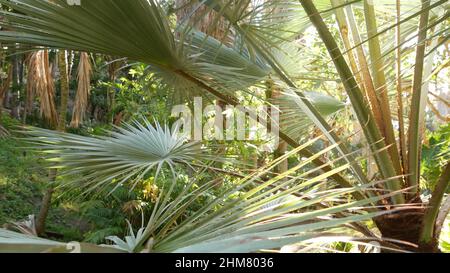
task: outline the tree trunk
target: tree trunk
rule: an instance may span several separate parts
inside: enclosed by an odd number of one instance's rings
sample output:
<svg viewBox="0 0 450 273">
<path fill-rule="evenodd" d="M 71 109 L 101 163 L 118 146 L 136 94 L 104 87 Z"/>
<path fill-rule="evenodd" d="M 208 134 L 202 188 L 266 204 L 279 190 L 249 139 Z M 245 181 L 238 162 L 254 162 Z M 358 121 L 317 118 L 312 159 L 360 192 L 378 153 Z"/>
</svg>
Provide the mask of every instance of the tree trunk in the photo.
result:
<svg viewBox="0 0 450 273">
<path fill-rule="evenodd" d="M 58 55 L 58 63 L 60 74 L 61 96 L 61 103 L 59 113 L 58 125 L 57 130 L 61 132 L 65 131 L 66 125 L 66 120 L 68 104 L 69 94 L 69 84 L 67 64 L 66 51 L 59 50 Z"/>
<path fill-rule="evenodd" d="M 0 120 L 1 118 L 2 112 L 4 104 L 4 99 L 9 89 L 10 85 L 12 81 L 13 73 L 12 65 L 10 65 L 8 69 L 8 75 L 6 79 L 3 82 L 0 89 Z"/>
<path fill-rule="evenodd" d="M 49 187 L 45 193 L 41 204 L 40 210 L 36 219 L 36 232 L 39 236 L 43 236 L 45 233 L 45 229 L 46 221 L 51 204 L 52 197 L 54 190 L 52 187 Z M 51 169 L 49 173 L 49 181 L 51 182 L 55 181 L 57 172 L 55 169 Z"/>
<path fill-rule="evenodd" d="M 108 73 L 110 84 L 113 86 L 108 87 L 107 92 L 107 116 L 108 122 L 114 124 L 115 112 L 114 114 L 115 101 L 115 97 L 116 93 L 114 85 L 117 78 L 117 75 L 119 70 L 123 63 L 122 61 L 117 61 L 115 57 L 107 56 L 106 55 L 105 59 L 108 63 L 109 61 L 108 69 Z"/>
<path fill-rule="evenodd" d="M 21 83 L 21 75 L 20 70 L 21 72 L 20 63 L 20 55 L 16 53 L 12 57 L 12 66 L 13 72 L 12 79 L 13 85 L 10 93 L 6 102 L 11 110 L 11 116 L 18 119 L 20 118 L 20 102 L 19 97 L 20 99 Z"/>
<path fill-rule="evenodd" d="M 114 123 L 114 119 L 115 97 L 115 88 L 116 87 L 112 86 L 108 88 L 108 96 L 107 94 L 108 100 L 108 108 L 109 122 Z M 110 74 L 110 83 L 113 84 L 115 83 L 116 78 L 115 71 L 114 74 Z"/>
<path fill-rule="evenodd" d="M 68 105 L 69 93 L 69 80 L 68 75 L 67 64 L 66 51 L 61 49 L 58 53 L 58 63 L 60 74 L 61 96 L 61 102 L 57 130 L 61 132 L 65 132 L 66 122 L 66 118 Z M 46 221 L 51 204 L 54 188 L 50 185 L 45 194 L 43 198 L 41 206 L 36 222 L 36 230 L 38 235 L 41 236 L 45 234 L 45 227 Z M 51 169 L 49 173 L 49 180 L 50 184 L 54 183 L 56 179 L 57 173 L 57 169 Z"/>
<path fill-rule="evenodd" d="M 381 233 L 383 239 L 390 240 L 396 240 L 401 242 L 393 242 L 393 244 L 402 250 L 414 252 L 428 252 L 419 248 L 419 244 L 420 232 L 423 220 L 424 212 L 424 208 L 403 210 L 377 217 L 374 220 Z"/>
<path fill-rule="evenodd" d="M 1 123 L 2 119 L 2 114 L 4 102 L 4 98 L 10 86 L 12 79 L 12 74 L 13 70 L 11 64 L 8 69 L 8 75 L 6 79 L 5 79 L 0 87 L 0 138 L 1 138 L 8 135 L 9 134 L 7 130 L 6 129 L 2 127 Z"/>
</svg>

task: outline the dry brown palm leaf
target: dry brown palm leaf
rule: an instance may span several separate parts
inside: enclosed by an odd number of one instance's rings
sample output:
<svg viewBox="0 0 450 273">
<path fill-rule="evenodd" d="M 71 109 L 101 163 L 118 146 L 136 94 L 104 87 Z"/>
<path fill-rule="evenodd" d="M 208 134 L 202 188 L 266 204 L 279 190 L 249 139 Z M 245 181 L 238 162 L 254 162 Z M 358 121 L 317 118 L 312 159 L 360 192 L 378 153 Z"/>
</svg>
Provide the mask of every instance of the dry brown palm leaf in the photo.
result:
<svg viewBox="0 0 450 273">
<path fill-rule="evenodd" d="M 78 128 L 83 121 L 85 116 L 86 109 L 88 104 L 88 98 L 90 91 L 90 83 L 92 72 L 92 68 L 89 57 L 88 53 L 83 52 L 80 56 L 80 60 L 78 70 L 78 84 L 76 97 L 72 117 L 71 124 L 70 126 L 74 128 Z"/>
<path fill-rule="evenodd" d="M 38 95 L 40 102 L 40 114 L 48 121 L 50 125 L 55 126 L 57 123 L 57 113 L 55 103 L 55 92 L 54 83 L 49 62 L 49 55 L 47 50 L 40 50 L 31 54 L 28 63 L 27 93 L 27 107 L 31 107 L 32 102 L 35 94 Z"/>
</svg>

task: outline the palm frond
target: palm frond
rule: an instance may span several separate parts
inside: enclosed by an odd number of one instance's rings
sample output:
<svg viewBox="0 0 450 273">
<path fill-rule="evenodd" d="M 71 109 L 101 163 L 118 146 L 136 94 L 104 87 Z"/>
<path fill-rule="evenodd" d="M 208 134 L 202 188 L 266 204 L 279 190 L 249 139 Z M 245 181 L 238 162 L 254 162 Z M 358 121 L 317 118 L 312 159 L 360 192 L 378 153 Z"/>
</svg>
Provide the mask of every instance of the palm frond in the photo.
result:
<svg viewBox="0 0 450 273">
<path fill-rule="evenodd" d="M 116 188 L 129 181 L 134 181 L 133 186 L 148 173 L 152 170 L 156 170 L 156 176 L 165 165 L 173 171 L 176 164 L 183 164 L 189 166 L 193 160 L 225 160 L 206 153 L 199 142 L 188 142 L 187 135 L 179 135 L 177 127 L 172 130 L 167 126 L 162 126 L 158 123 L 152 125 L 145 117 L 142 124 L 136 120 L 131 123 L 125 123 L 123 128 L 118 128 L 114 131 L 108 132 L 109 136 L 94 138 L 52 131 L 31 127 L 25 127 L 24 134 L 28 136 L 27 140 L 48 155 L 48 160 L 55 164 L 54 168 L 62 169 L 62 175 L 83 174 L 83 179 L 78 184 L 88 192 L 94 190 L 99 191 L 114 183 Z M 69 179 L 68 185 L 77 183 Z"/>
<path fill-rule="evenodd" d="M 287 174 L 282 174 L 258 186 L 234 199 L 226 200 L 226 196 L 230 196 L 240 191 L 245 187 L 253 184 L 260 176 L 278 164 L 280 159 L 256 174 L 243 178 L 238 188 L 227 192 L 181 223 L 173 228 L 166 236 L 160 238 L 157 233 L 153 238 L 153 244 L 151 250 L 159 252 L 253 252 L 265 249 L 275 249 L 291 243 L 304 241 L 315 237 L 324 230 L 332 232 L 333 228 L 368 217 L 374 216 L 369 213 L 359 213 L 348 209 L 366 205 L 378 198 L 339 204 L 339 199 L 345 195 L 362 189 L 351 189 L 329 190 L 325 191 L 317 190 L 333 172 L 344 170 L 348 165 L 305 181 L 305 174 L 288 171 L 291 175 L 287 181 L 283 180 Z M 334 204 L 326 208 L 312 211 L 302 210 L 332 200 Z M 339 212 L 348 212 L 347 217 L 332 217 Z M 218 210 L 206 213 L 217 205 L 223 202 L 225 197 L 223 205 Z M 301 197 L 292 199 L 291 193 L 302 193 Z M 309 158 L 299 164 L 305 165 L 312 160 Z M 282 188 L 289 188 L 289 190 L 277 191 Z"/>
<path fill-rule="evenodd" d="M 317 176 L 309 177 L 309 173 L 297 171 L 312 161 L 313 157 L 304 159 L 298 166 L 267 181 L 256 183 L 263 176 L 288 157 L 312 143 L 307 143 L 265 166 L 256 172 L 242 178 L 237 184 L 238 186 L 226 191 L 210 201 L 199 210 L 185 215 L 186 211 L 195 200 L 207 193 L 214 184 L 214 179 L 190 190 L 199 181 L 192 179 L 182 192 L 168 200 L 173 188 L 169 187 L 159 196 L 156 206 L 144 230 L 139 229 L 138 235 L 123 239 L 114 238 L 118 243 L 129 250 L 130 244 L 135 246 L 133 252 L 253 252 L 265 249 L 276 249 L 288 244 L 297 243 L 311 239 L 326 231 L 332 234 L 334 229 L 343 225 L 378 215 L 383 212 L 365 213 L 365 206 L 383 197 L 376 197 L 349 203 L 345 196 L 356 191 L 364 191 L 366 187 L 358 188 L 320 190 L 327 183 L 327 179 L 334 173 L 343 171 L 348 168 L 349 164 Z M 322 209 L 307 210 L 325 203 L 331 204 Z M 132 239 L 140 236 L 140 240 Z"/>
<path fill-rule="evenodd" d="M 423 91 L 423 82 L 425 59 L 426 44 L 424 42 L 427 36 L 427 27 L 429 23 L 429 18 L 430 14 L 428 8 L 431 2 L 427 0 L 422 0 L 423 9 L 426 9 L 420 18 L 418 41 L 418 45 L 416 49 L 416 55 L 411 102 L 410 125 L 408 129 L 408 152 L 407 171 L 411 174 L 407 179 L 410 186 L 415 186 L 412 190 L 414 194 L 419 190 L 418 186 L 420 174 L 419 168 L 420 164 L 421 139 L 420 138 L 420 118 L 425 108 L 426 100 L 422 97 L 427 95 L 427 91 Z"/>
<path fill-rule="evenodd" d="M 280 128 L 281 128 L 294 139 L 298 140 L 307 134 L 308 130 L 312 128 L 314 124 L 302 110 L 298 106 L 295 102 L 295 99 L 292 94 L 283 93 L 279 98 L 274 99 L 272 103 L 279 106 L 282 113 L 280 117 Z M 345 105 L 341 102 L 327 95 L 316 92 L 303 92 L 303 94 L 319 112 L 322 116 L 327 117 L 337 113 L 344 108 Z M 303 95 L 295 93 L 297 97 Z"/>
<path fill-rule="evenodd" d="M 129 229 L 129 235 L 125 237 L 125 241 L 116 236 L 112 236 L 106 237 L 106 239 L 115 243 L 114 247 L 121 250 L 131 253 L 138 247 L 138 242 L 142 240 L 144 229 L 143 227 L 139 229 L 137 233 L 135 234 L 132 227 L 130 222 L 128 221 L 127 221 Z"/>
<path fill-rule="evenodd" d="M 63 243 L 23 234 L 3 229 L 0 229 L 0 253 L 82 253 L 105 253 L 124 252 L 112 247 L 106 246 L 98 246 L 90 244 L 80 243 Z"/>
</svg>

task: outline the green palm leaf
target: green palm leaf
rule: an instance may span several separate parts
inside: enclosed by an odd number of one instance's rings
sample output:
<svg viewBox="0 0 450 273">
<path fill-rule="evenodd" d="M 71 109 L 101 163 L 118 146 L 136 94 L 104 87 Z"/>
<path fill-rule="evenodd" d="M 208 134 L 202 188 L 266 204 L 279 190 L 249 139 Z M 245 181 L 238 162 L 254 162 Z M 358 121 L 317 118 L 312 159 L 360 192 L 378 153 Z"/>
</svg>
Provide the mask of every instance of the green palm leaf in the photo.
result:
<svg viewBox="0 0 450 273">
<path fill-rule="evenodd" d="M 274 99 L 273 103 L 280 106 L 280 109 L 282 113 L 280 122 L 280 126 L 291 138 L 298 140 L 307 134 L 314 124 L 302 110 L 296 104 L 292 94 L 283 93 L 281 97 Z M 303 92 L 303 94 L 294 93 L 296 97 L 304 95 L 319 112 L 322 116 L 327 117 L 337 113 L 345 107 L 343 103 L 327 95 L 316 92 Z"/>
<path fill-rule="evenodd" d="M 207 154 L 199 142 L 188 142 L 187 136 L 178 134 L 177 126 L 171 131 L 168 126 L 162 126 L 157 123 L 154 127 L 145 117 L 143 123 L 135 121 L 131 124 L 125 123 L 124 128 L 118 128 L 114 131 L 108 132 L 109 136 L 93 138 L 66 133 L 56 132 L 40 128 L 26 127 L 23 133 L 28 136 L 27 141 L 33 144 L 37 149 L 42 150 L 48 155 L 47 160 L 55 164 L 54 168 L 62 169 L 62 175 L 67 176 L 82 174 L 82 181 L 78 183 L 88 191 L 105 189 L 111 183 L 120 186 L 129 181 L 134 181 L 134 185 L 148 173 L 152 170 L 156 170 L 156 176 L 165 165 L 174 173 L 176 164 L 182 164 L 189 167 L 191 162 L 197 160 L 223 160 Z M 69 178 L 68 185 L 76 182 Z"/>
<path fill-rule="evenodd" d="M 76 252 L 91 253 L 116 253 L 121 251 L 109 246 L 100 246 L 82 243 L 63 243 L 18 233 L 3 229 L 0 229 L 0 253 L 67 253 L 71 252 L 76 253 Z"/>
</svg>

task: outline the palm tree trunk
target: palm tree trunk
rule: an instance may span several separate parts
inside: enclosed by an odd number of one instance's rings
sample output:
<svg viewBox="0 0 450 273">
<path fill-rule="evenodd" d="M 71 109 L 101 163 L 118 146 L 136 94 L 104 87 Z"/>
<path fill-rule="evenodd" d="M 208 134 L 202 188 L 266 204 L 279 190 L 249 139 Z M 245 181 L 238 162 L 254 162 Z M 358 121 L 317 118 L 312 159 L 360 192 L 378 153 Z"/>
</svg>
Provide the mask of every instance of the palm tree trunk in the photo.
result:
<svg viewBox="0 0 450 273">
<path fill-rule="evenodd" d="M 399 144 L 401 165 L 404 174 L 408 166 L 406 164 L 407 160 L 406 137 L 405 130 L 404 113 L 403 98 L 402 71 L 402 67 L 401 63 L 402 59 L 401 46 L 401 27 L 400 23 L 401 15 L 401 9 L 400 0 L 396 0 L 396 22 L 398 25 L 396 29 L 396 71 L 397 83 L 396 87 L 397 93 L 397 111 L 399 126 L 398 130 L 399 140 Z"/>
<path fill-rule="evenodd" d="M 58 125 L 57 130 L 62 132 L 65 131 L 66 125 L 66 120 L 68 104 L 69 94 L 69 84 L 67 64 L 66 51 L 60 50 L 58 53 L 58 62 L 60 74 L 61 96 L 61 103 L 59 113 Z"/>
<path fill-rule="evenodd" d="M 9 88 L 12 81 L 12 75 L 13 71 L 12 69 L 12 65 L 10 65 L 8 69 L 8 75 L 7 79 L 5 79 L 0 88 L 0 138 L 3 136 L 8 135 L 8 131 L 4 128 L 2 127 L 1 123 L 2 117 L 2 113 L 4 102 L 4 98 Z"/>
<path fill-rule="evenodd" d="M 36 232 L 39 236 L 43 236 L 45 233 L 46 220 L 48 215 L 49 209 L 50 211 L 51 202 L 54 190 L 51 186 L 46 191 L 42 200 L 40 210 L 37 217 L 36 218 Z M 49 180 L 50 182 L 54 182 L 56 178 L 57 173 L 55 169 L 51 169 L 49 172 Z"/>
<path fill-rule="evenodd" d="M 382 117 L 382 122 L 380 131 L 388 148 L 388 152 L 397 175 L 402 175 L 401 163 L 394 132 L 392 121 L 392 117 L 389 102 L 386 78 L 384 70 L 385 70 L 384 60 L 382 56 L 380 43 L 378 35 L 377 23 L 374 5 L 373 1 L 365 0 L 364 2 L 365 22 L 366 20 L 367 33 L 370 38 L 368 42 L 371 60 L 373 77 L 379 105 L 382 112 L 381 119 Z"/>
<path fill-rule="evenodd" d="M 422 0 L 422 9 L 425 11 L 421 14 L 419 26 L 418 44 L 416 48 L 416 55 L 413 84 L 413 92 L 411 100 L 410 127 L 409 125 L 408 132 L 408 174 L 410 174 L 407 179 L 409 186 L 413 187 L 410 191 L 418 195 L 418 186 L 420 174 L 419 161 L 420 163 L 420 154 L 422 142 L 420 138 L 420 126 L 421 104 L 423 93 L 423 76 L 427 34 L 427 30 L 429 19 L 429 12 L 430 0 Z"/>
<path fill-rule="evenodd" d="M 106 61 L 111 62 L 108 66 L 108 71 L 109 81 L 111 85 L 107 90 L 107 101 L 108 113 L 109 122 L 110 122 L 114 124 L 115 116 L 114 117 L 115 97 L 116 92 L 115 89 L 114 84 L 117 78 L 117 73 L 120 68 L 121 62 L 117 61 L 114 57 L 108 56 L 106 56 Z"/>
<path fill-rule="evenodd" d="M 10 65 L 8 69 L 8 76 L 4 81 L 1 86 L 0 91 L 0 119 L 1 117 L 4 103 L 4 99 L 12 81 L 13 72 L 12 67 L 12 65 Z"/>
</svg>

